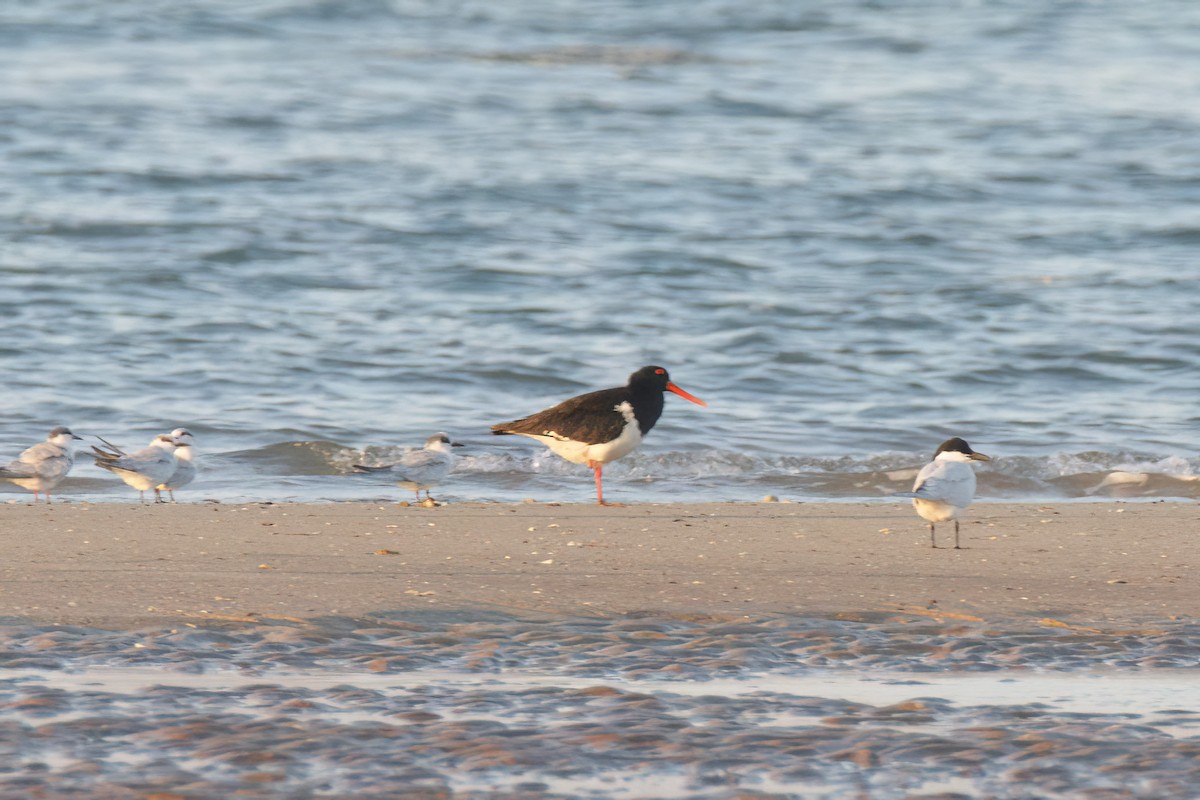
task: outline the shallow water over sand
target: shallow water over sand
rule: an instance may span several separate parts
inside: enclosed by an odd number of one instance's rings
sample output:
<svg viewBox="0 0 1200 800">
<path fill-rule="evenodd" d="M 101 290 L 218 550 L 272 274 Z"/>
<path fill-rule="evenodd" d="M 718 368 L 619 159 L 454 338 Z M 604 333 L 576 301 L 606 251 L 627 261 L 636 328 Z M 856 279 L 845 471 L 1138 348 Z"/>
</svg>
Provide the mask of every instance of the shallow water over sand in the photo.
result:
<svg viewBox="0 0 1200 800">
<path fill-rule="evenodd" d="M 1195 705 L 1197 628 L 1187 623 L 1114 631 L 879 619 L 629 617 L 600 620 L 524 620 L 490 615 L 433 617 L 327 621 L 312 625 L 265 620 L 259 625 L 130 632 L 8 627 L 0 651 L 0 703 L 8 720 L 0 729 L 0 787 L 9 792 L 51 790 L 61 797 L 160 791 L 187 797 L 239 791 L 246 797 L 577 798 L 841 798 L 853 793 L 887 800 L 920 796 L 987 798 L 1061 797 L 1183 798 L 1200 777 L 1200 709 Z"/>
<path fill-rule="evenodd" d="M 1007 738 L 1007 747 L 1025 755 L 1022 737 L 1059 743 L 1039 761 L 1104 767 L 1096 742 L 1115 750 L 1134 736 L 1166 754 L 1200 745 L 1200 710 L 1180 701 L 1196 692 L 1195 671 L 963 674 L 925 675 L 919 681 L 904 673 L 833 671 L 805 676 L 757 675 L 708 681 L 589 679 L 506 670 L 500 675 L 424 670 L 401 674 L 271 672 L 258 676 L 94 667 L 77 673 L 16 670 L 0 679 L 0 700 L 34 725 L 42 742 L 29 759 L 69 773 L 74 760 L 54 728 L 86 728 L 102 718 L 109 727 L 140 720 L 140 730 L 92 747 L 89 757 L 112 769 L 182 760 L 218 773 L 239 762 L 261 768 L 260 780 L 297 788 L 299 784 L 355 792 L 377 788 L 394 778 L 346 763 L 338 738 L 356 742 L 363 755 L 373 752 L 424 771 L 424 782 L 456 792 L 493 792 L 501 787 L 541 795 L 629 798 L 721 796 L 731 785 L 801 797 L 833 796 L 860 781 L 886 797 L 945 783 L 970 796 L 994 796 L 1012 765 L 981 763 L 985 743 Z M 304 748 L 304 764 L 281 754 L 272 738 L 278 729 L 328 736 L 334 740 Z M 826 758 L 770 751 L 808 738 L 819 731 L 826 754 L 858 746 L 858 751 Z M 912 774 L 899 781 L 871 775 L 872 767 L 894 759 L 906 761 Z M 909 757 L 922 751 L 975 767 L 955 770 Z M 716 727 L 711 746 L 687 741 Z M 469 734 L 451 744 L 452 731 Z M 394 751 L 405 740 L 407 758 Z"/>
<path fill-rule="evenodd" d="M 388 694 L 422 692 L 433 688 L 506 694 L 549 688 L 565 691 L 584 691 L 600 685 L 624 692 L 699 697 L 735 698 L 767 694 L 818 697 L 855 704 L 880 706 L 934 699 L 955 705 L 988 706 L 1039 705 L 1054 711 L 1142 719 L 1147 725 L 1185 735 L 1200 733 L 1200 707 L 1190 700 L 1200 678 L 1195 670 L 1115 670 L 1064 673 L 1034 669 L 982 674 L 955 672 L 915 675 L 900 671 L 819 670 L 801 674 L 750 673 L 742 676 L 694 680 L 674 680 L 668 677 L 640 679 L 582 677 L 508 669 L 495 673 L 424 669 L 402 673 L 270 670 L 254 676 L 238 671 L 190 672 L 151 667 L 94 667 L 79 671 L 19 669 L 5 671 L 2 676 L 9 684 L 74 692 L 102 692 L 114 695 L 138 695 L 152 687 L 166 687 L 185 692 L 247 692 L 269 686 L 287 690 L 327 691 L 336 687 L 350 687 Z M 347 719 L 366 719 L 377 713 L 366 709 L 330 709 L 331 715 L 344 711 Z M 762 720 L 763 725 L 777 726 L 796 716 L 782 711 L 775 717 Z M 265 716 L 276 711 L 267 705 L 246 711 Z"/>
</svg>

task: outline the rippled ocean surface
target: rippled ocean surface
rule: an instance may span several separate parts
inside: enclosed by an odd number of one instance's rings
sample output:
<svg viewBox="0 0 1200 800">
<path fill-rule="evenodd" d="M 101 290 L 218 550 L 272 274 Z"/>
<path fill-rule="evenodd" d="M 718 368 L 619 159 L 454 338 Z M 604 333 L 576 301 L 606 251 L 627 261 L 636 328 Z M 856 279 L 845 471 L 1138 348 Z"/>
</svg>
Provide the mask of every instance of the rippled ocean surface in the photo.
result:
<svg viewBox="0 0 1200 800">
<path fill-rule="evenodd" d="M 181 424 L 195 432 L 204 473 L 187 498 L 290 500 L 408 497 L 404 491 L 347 472 L 363 456 L 384 460 L 444 429 L 470 446 L 439 496 L 464 500 L 591 500 L 590 474 L 527 442 L 489 437 L 488 427 L 591 389 L 619 384 L 639 365 L 659 362 L 709 409 L 672 400 L 642 450 L 605 470 L 612 500 L 869 499 L 904 488 L 941 439 L 958 434 L 997 460 L 980 471 L 981 498 L 1200 497 L 1200 323 L 1196 255 L 1200 237 L 1200 6 L 1180 0 L 1141 4 L 910 2 L 435 3 L 400 0 L 211 0 L 207 2 L 34 0 L 0 5 L 0 364 L 4 371 L 0 455 L 9 459 L 59 423 L 132 447 Z M 129 501 L 132 492 L 81 457 L 61 496 Z"/>
</svg>

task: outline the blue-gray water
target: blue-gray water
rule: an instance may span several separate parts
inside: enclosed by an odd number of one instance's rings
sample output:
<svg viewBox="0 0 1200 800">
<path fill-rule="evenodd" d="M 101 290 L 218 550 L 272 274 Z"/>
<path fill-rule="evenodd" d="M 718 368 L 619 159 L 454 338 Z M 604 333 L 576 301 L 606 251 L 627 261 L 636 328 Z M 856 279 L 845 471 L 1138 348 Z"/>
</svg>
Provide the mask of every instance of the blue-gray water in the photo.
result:
<svg viewBox="0 0 1200 800">
<path fill-rule="evenodd" d="M 11 457 L 59 423 L 130 446 L 182 424 L 194 431 L 205 472 L 187 497 L 272 500 L 407 496 L 403 491 L 344 473 L 368 445 L 381 459 L 442 429 L 471 445 L 441 495 L 454 499 L 590 500 L 590 474 L 524 442 L 488 437 L 488 424 L 532 412 L 575 393 L 620 383 L 638 365 L 660 363 L 711 407 L 703 410 L 674 399 L 642 450 L 605 471 L 611 500 L 881 497 L 903 487 L 941 439 L 958 434 L 998 460 L 981 471 L 981 497 L 1200 496 L 1200 398 L 1197 251 L 1200 238 L 1200 6 L 1185 1 L 1148 3 L 786 2 L 534 3 L 260 0 L 95 3 L 35 0 L 0 5 L 0 358 L 3 371 L 0 456 Z M 62 496 L 130 500 L 134 493 L 81 458 Z"/>
</svg>

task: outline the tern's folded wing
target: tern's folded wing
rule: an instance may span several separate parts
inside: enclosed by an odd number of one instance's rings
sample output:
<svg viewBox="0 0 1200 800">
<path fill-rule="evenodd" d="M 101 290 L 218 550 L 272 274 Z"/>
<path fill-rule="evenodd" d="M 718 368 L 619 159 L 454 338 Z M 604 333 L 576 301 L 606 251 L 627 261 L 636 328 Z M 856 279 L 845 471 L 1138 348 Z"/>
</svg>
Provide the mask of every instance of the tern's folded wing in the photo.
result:
<svg viewBox="0 0 1200 800">
<path fill-rule="evenodd" d="M 976 482 L 974 474 L 969 465 L 953 462 L 935 462 L 926 466 L 917 477 L 912 494 L 916 497 L 943 502 L 964 507 L 973 500 Z"/>
<path fill-rule="evenodd" d="M 0 478 L 14 478 L 35 477 L 35 472 L 32 466 L 18 460 L 14 460 L 4 467 L 0 467 Z"/>
</svg>

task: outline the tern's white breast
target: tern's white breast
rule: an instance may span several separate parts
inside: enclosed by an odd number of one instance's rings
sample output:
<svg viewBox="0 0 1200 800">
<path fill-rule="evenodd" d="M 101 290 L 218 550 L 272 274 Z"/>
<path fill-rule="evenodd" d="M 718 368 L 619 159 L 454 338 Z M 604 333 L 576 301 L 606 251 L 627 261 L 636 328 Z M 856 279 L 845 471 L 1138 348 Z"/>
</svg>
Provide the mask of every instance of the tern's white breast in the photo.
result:
<svg viewBox="0 0 1200 800">
<path fill-rule="evenodd" d="M 944 502 L 913 498 L 913 504 L 914 508 L 919 516 L 927 521 L 934 523 L 946 522 L 955 519 L 962 508 Z"/>
</svg>

